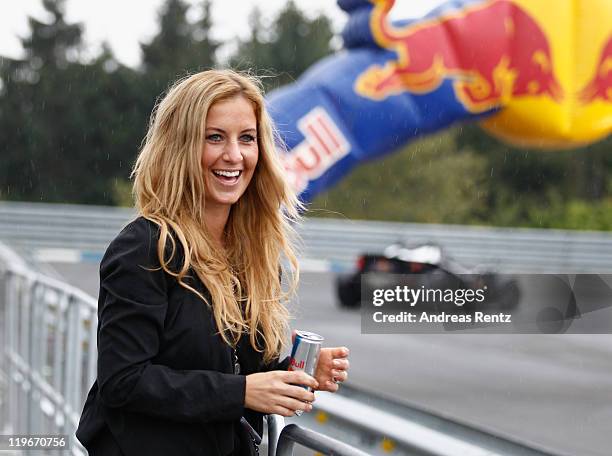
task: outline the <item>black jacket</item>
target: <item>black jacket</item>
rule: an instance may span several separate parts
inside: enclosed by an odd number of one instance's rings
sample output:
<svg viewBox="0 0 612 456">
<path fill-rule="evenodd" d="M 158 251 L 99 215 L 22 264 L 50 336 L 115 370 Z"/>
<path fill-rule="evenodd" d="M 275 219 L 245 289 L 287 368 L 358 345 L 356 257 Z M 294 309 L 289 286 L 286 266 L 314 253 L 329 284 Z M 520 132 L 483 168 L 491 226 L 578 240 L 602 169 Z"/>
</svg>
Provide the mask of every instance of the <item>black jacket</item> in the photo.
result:
<svg viewBox="0 0 612 456">
<path fill-rule="evenodd" d="M 239 418 L 244 415 L 261 435 L 263 415 L 244 408 L 246 375 L 255 372 L 277 369 L 287 369 L 288 359 L 265 366 L 261 355 L 252 348 L 246 335 L 240 340 L 238 352 L 242 375 L 233 375 L 232 350 L 218 334 L 211 310 L 192 292 L 179 285 L 175 278 L 160 269 L 157 252 L 158 226 L 142 217 L 128 224 L 110 244 L 101 262 L 97 337 L 98 351 L 97 378 L 88 394 L 76 435 L 92 456 L 220 455 L 232 454 Z M 188 283 L 210 300 L 210 294 L 194 273 Z M 181 257 L 180 249 L 170 267 L 174 271 Z"/>
</svg>

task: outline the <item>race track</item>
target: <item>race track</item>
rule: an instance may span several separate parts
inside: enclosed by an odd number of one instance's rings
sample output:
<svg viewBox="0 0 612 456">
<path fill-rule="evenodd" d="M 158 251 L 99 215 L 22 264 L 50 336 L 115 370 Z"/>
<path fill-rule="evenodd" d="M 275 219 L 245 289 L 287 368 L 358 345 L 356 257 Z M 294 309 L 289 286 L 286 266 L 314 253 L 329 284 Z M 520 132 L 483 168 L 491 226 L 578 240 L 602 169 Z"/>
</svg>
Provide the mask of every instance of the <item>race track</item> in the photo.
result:
<svg viewBox="0 0 612 456">
<path fill-rule="evenodd" d="M 361 335 L 359 312 L 340 310 L 335 304 L 332 273 L 303 273 L 298 301 L 292 306 L 296 318 L 291 327 L 317 332 L 325 336 L 329 345 L 347 345 L 351 350 L 350 384 L 472 424 L 492 430 L 515 439 L 538 444 L 565 455 L 590 456 L 609 456 L 612 451 L 612 337 L 605 335 L 463 335 L 455 334 L 433 335 Z M 97 297 L 97 264 L 82 264 L 56 264 L 50 265 L 66 280 Z"/>
</svg>

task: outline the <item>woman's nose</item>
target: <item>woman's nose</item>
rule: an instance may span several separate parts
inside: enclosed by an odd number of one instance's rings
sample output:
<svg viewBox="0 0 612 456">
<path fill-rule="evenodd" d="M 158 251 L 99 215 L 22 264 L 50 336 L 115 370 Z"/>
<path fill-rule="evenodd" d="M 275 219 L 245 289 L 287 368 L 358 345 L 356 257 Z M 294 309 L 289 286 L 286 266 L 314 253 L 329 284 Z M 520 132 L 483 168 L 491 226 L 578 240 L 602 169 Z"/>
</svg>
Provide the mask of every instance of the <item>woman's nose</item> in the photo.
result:
<svg viewBox="0 0 612 456">
<path fill-rule="evenodd" d="M 230 162 L 238 162 L 244 160 L 240 149 L 240 146 L 237 141 L 228 141 L 223 155 L 223 159 Z"/>
</svg>

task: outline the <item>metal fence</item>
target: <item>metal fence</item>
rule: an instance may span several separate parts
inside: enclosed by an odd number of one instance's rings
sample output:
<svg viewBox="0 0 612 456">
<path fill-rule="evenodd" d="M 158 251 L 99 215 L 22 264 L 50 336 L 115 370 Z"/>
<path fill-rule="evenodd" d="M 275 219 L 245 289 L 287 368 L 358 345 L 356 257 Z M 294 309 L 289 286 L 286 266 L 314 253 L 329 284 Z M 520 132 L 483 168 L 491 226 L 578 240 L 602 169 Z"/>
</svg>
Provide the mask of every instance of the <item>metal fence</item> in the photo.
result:
<svg viewBox="0 0 612 456">
<path fill-rule="evenodd" d="M 3 318 L 2 325 L 3 332 L 2 371 L 6 374 L 7 403 L 3 405 L 4 434 L 62 434 L 71 436 L 70 451 L 64 449 L 61 454 L 82 455 L 86 453 L 73 436 L 78 422 L 87 391 L 96 375 L 96 334 L 97 320 L 95 300 L 78 289 L 33 271 L 9 249 L 0 244 L 0 281 L 3 294 L 1 306 Z"/>
<path fill-rule="evenodd" d="M 311 430 L 298 426 L 294 424 L 290 424 L 284 428 L 280 435 L 276 456 L 292 456 L 294 444 L 297 443 L 324 454 L 342 456 L 368 456 L 368 454 L 351 446 L 332 438 L 317 433 Z"/>
<path fill-rule="evenodd" d="M 304 244 L 303 257 L 327 260 L 334 267 L 341 269 L 350 266 L 358 254 L 367 251 L 380 252 L 388 245 L 401 239 L 411 242 L 433 241 L 442 245 L 451 256 L 467 265 L 490 265 L 502 272 L 612 273 L 612 267 L 612 233 L 527 229 L 491 228 L 444 225 L 355 221 L 348 220 L 307 218 L 299 228 Z M 98 259 L 112 238 L 135 215 L 131 209 L 93 206 L 0 202 L 0 238 L 14 247 L 43 255 L 51 249 L 68 249 L 81 258 Z"/>
</svg>

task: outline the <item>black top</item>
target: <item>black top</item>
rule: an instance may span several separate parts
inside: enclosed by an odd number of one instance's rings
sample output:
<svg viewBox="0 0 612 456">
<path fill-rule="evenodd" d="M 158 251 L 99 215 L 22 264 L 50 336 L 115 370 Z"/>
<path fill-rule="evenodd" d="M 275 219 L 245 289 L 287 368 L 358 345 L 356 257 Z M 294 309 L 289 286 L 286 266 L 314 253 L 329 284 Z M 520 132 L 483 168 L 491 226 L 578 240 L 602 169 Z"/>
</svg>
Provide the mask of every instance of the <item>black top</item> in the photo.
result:
<svg viewBox="0 0 612 456">
<path fill-rule="evenodd" d="M 91 456 L 217 455 L 224 456 L 233 452 L 237 421 L 244 415 L 261 435 L 262 429 L 262 414 L 244 408 L 246 374 L 275 369 L 287 370 L 288 359 L 265 366 L 261 355 L 251 347 L 247 335 L 243 335 L 238 347 L 241 375 L 233 375 L 233 350 L 219 336 L 212 312 L 204 302 L 192 292 L 179 285 L 176 279 L 159 268 L 157 249 L 159 229 L 153 222 L 141 217 L 125 227 L 109 246 L 101 262 L 97 337 L 98 351 L 97 378 L 88 394 L 76 434 Z M 210 293 L 193 273 L 188 283 L 210 300 Z M 177 253 L 169 267 L 175 271 L 182 255 L 177 241 Z"/>
</svg>

